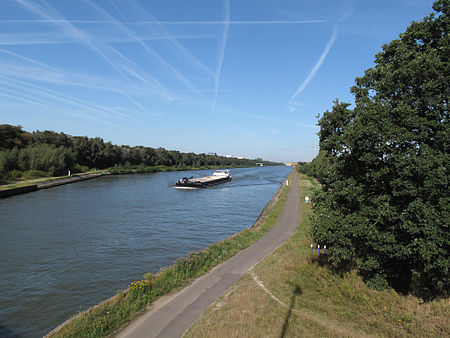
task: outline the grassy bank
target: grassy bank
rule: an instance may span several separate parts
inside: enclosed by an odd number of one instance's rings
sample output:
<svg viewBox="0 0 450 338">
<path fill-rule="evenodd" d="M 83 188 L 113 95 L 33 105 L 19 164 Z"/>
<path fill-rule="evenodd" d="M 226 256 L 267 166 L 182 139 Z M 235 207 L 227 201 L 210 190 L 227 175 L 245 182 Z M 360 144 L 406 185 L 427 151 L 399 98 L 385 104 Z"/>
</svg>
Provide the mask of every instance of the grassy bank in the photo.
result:
<svg viewBox="0 0 450 338">
<path fill-rule="evenodd" d="M 121 293 L 109 300 L 89 310 L 78 315 L 50 335 L 52 337 L 96 337 L 105 336 L 120 328 L 123 324 L 133 319 L 144 311 L 149 304 L 160 296 L 165 295 L 184 286 L 234 255 L 254 242 L 270 229 L 277 221 L 287 197 L 288 187 L 284 186 L 276 193 L 276 203 L 269 203 L 270 213 L 263 212 L 265 221 L 258 220 L 259 226 L 247 229 L 229 238 L 214 244 L 201 251 L 193 253 L 184 258 L 178 260 L 170 267 L 163 269 L 154 276 L 147 274 L 143 280 L 133 282 L 127 291 Z M 292 182 L 292 174 L 288 177 Z"/>
<path fill-rule="evenodd" d="M 53 181 L 59 180 L 67 178 L 82 176 L 92 174 L 105 172 L 107 171 L 88 171 L 86 172 L 74 174 L 70 176 L 63 176 L 41 177 L 28 180 L 24 180 L 18 181 L 4 185 L 0 185 L 0 191 L 5 190 L 28 186 Z"/>
<path fill-rule="evenodd" d="M 450 323 L 449 319 L 450 301 L 446 299 L 426 303 L 415 297 L 401 295 L 391 290 L 379 292 L 367 287 L 355 271 L 337 275 L 317 263 L 317 250 L 314 256 L 310 254 L 310 241 L 308 236 L 310 208 L 302 201 L 318 183 L 311 178 L 301 175 L 299 182 L 301 197 L 301 214 L 299 227 L 296 234 L 282 246 L 266 258 L 249 273 L 245 275 L 229 290 L 215 302 L 187 332 L 186 337 L 227 337 L 246 336 L 250 337 L 337 336 L 450 336 Z"/>
</svg>

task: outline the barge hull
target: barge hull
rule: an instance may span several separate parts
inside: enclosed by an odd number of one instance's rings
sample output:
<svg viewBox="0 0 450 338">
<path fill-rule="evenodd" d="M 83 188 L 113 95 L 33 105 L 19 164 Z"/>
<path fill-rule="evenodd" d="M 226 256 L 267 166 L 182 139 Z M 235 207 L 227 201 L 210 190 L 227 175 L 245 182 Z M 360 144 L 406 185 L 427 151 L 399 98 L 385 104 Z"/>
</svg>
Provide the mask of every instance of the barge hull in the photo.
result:
<svg viewBox="0 0 450 338">
<path fill-rule="evenodd" d="M 206 176 L 208 177 L 204 177 L 196 179 L 191 179 L 184 181 L 180 181 L 176 183 L 176 186 L 181 187 L 206 188 L 215 185 L 231 181 L 231 177 L 223 178 L 218 178 L 215 176 Z"/>
</svg>

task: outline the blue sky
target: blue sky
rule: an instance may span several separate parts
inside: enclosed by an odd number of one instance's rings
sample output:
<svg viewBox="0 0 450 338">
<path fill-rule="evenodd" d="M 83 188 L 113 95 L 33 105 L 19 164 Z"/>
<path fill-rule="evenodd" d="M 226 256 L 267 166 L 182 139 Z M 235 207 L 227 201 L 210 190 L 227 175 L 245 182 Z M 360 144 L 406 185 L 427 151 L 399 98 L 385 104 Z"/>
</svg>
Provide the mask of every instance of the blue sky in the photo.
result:
<svg viewBox="0 0 450 338">
<path fill-rule="evenodd" d="M 27 131 L 50 130 L 76 135 L 98 136 L 115 144 L 141 145 L 197 153 L 210 152 L 285 162 L 311 160 L 318 152 L 317 115 L 331 108 L 333 100 L 353 101 L 349 90 L 357 76 L 373 65 L 374 55 L 381 50 L 381 45 L 395 39 L 413 20 L 419 20 L 432 11 L 432 0 L 216 0 L 119 0 L 40 1 L 22 0 L 0 0 L 0 123 L 20 125 Z"/>
</svg>

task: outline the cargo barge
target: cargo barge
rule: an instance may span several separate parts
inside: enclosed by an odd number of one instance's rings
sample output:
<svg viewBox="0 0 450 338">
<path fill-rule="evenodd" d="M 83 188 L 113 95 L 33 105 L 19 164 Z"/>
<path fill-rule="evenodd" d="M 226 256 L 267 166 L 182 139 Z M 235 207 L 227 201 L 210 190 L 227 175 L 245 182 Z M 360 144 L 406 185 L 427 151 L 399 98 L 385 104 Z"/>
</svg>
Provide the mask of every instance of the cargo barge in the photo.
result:
<svg viewBox="0 0 450 338">
<path fill-rule="evenodd" d="M 228 182 L 232 180 L 232 178 L 228 170 L 216 170 L 213 175 L 204 177 L 197 178 L 189 177 L 190 178 L 185 177 L 176 182 L 176 187 L 197 188 L 206 188 L 218 184 Z"/>
</svg>

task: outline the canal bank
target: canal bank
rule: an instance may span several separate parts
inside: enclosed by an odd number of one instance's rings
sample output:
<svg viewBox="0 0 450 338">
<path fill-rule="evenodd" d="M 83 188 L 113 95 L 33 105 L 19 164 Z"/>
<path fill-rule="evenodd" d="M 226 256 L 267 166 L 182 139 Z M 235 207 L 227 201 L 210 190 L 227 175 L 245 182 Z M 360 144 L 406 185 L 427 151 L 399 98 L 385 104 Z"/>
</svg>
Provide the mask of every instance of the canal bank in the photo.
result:
<svg viewBox="0 0 450 338">
<path fill-rule="evenodd" d="M 299 192 L 297 186 L 297 174 L 294 170 L 290 177 L 292 189 L 286 186 L 284 190 L 288 195 L 282 206 L 282 211 L 272 228 L 258 240 L 229 259 L 194 281 L 189 286 L 170 296 L 159 300 L 143 315 L 116 335 L 119 338 L 181 337 L 190 326 L 215 300 L 227 290 L 255 265 L 281 245 L 295 233 L 299 219 Z"/>
<path fill-rule="evenodd" d="M 139 174 L 146 174 L 170 171 L 184 171 L 213 170 L 211 169 L 217 170 L 223 168 L 228 169 L 247 168 L 245 167 L 234 167 L 212 166 L 196 168 L 194 167 L 177 167 L 155 166 L 151 166 L 147 167 L 140 167 L 133 169 L 114 167 L 97 172 L 91 173 L 81 173 L 70 176 L 43 178 L 24 181 L 18 181 L 10 184 L 0 185 L 0 198 L 2 198 L 33 192 L 39 190 L 62 185 L 90 179 L 106 175 L 116 175 Z"/>
<path fill-rule="evenodd" d="M 209 271 L 216 271 L 218 266 L 240 252 L 244 251 L 251 262 L 261 259 L 260 255 L 266 256 L 270 251 L 273 245 L 279 246 L 278 241 L 284 241 L 284 236 L 280 236 L 278 226 L 274 234 L 271 230 L 279 219 L 288 196 L 289 188 L 292 184 L 286 184 L 286 179 L 262 211 L 252 227 L 244 230 L 224 240 L 209 246 L 203 250 L 189 254 L 187 257 L 179 259 L 171 267 L 163 269 L 157 274 L 148 280 L 152 286 L 147 293 L 139 293 L 138 298 L 133 295 L 133 287 L 99 304 L 70 319 L 50 332 L 46 337 L 81 336 L 106 336 L 119 329 L 121 326 L 139 316 L 157 300 L 157 304 L 163 303 L 168 299 L 164 296 L 191 284 L 195 280 Z M 251 245 L 265 235 L 269 230 L 272 234 L 259 244 L 259 255 L 254 252 Z M 222 288 L 232 281 L 234 277 L 220 284 Z M 292 182 L 292 172 L 288 178 Z M 145 279 L 137 283 L 145 283 Z M 238 264 L 241 259 L 237 258 Z M 294 175 L 295 183 L 297 178 Z"/>
<path fill-rule="evenodd" d="M 0 236 L 3 240 L 0 250 L 0 282 L 4 287 L 0 289 L 0 337 L 4 330 L 25 338 L 41 337 L 72 316 L 93 306 L 127 288 L 131 281 L 138 280 L 147 272 L 156 274 L 164 267 L 171 266 L 179 259 L 223 240 L 252 226 L 267 203 L 273 196 L 290 171 L 289 167 L 260 167 L 252 168 L 232 169 L 233 181 L 207 189 L 183 190 L 173 188 L 174 183 L 183 176 L 204 175 L 205 171 L 163 172 L 153 174 L 107 175 L 94 179 L 37 191 L 0 200 Z M 210 262 L 217 262 L 209 251 L 200 255 Z M 227 244 L 217 252 L 228 253 Z M 188 264 L 192 263 L 195 257 L 190 257 Z"/>
<path fill-rule="evenodd" d="M 87 180 L 99 177 L 110 173 L 106 172 L 102 172 L 99 173 L 84 174 L 45 181 L 40 183 L 27 185 L 23 186 L 0 190 L 0 198 L 4 198 L 16 195 L 23 194 L 36 191 L 42 189 L 46 189 L 52 187 L 63 185 L 76 182 Z"/>
</svg>

